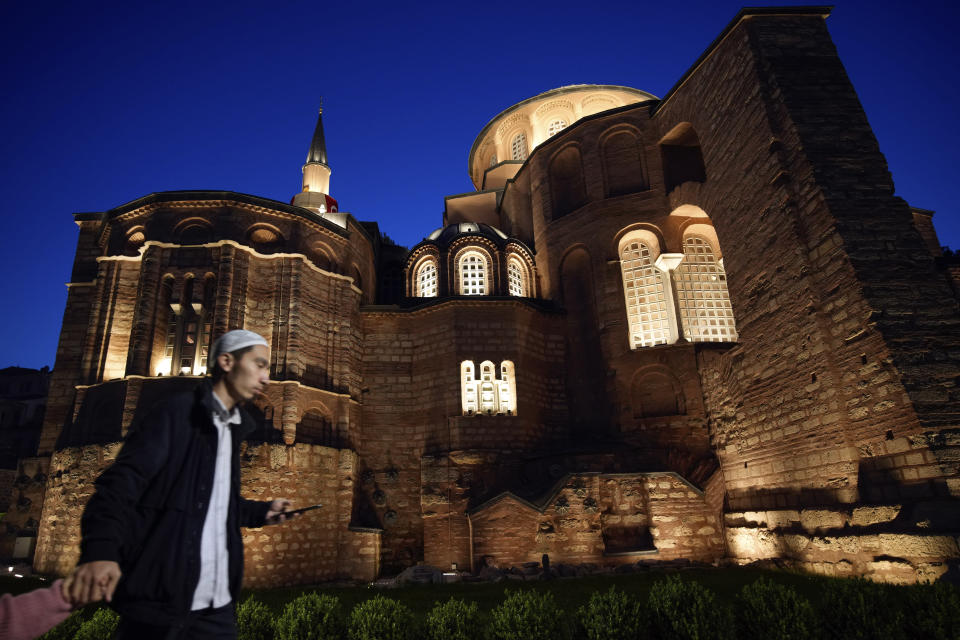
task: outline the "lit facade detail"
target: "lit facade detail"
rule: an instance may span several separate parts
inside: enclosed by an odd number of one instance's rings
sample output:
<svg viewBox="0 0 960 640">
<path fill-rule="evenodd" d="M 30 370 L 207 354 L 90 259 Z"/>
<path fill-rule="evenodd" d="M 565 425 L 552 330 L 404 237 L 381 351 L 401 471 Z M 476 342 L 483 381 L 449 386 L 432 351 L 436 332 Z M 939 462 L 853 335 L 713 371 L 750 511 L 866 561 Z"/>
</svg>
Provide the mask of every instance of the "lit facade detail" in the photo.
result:
<svg viewBox="0 0 960 640">
<path fill-rule="evenodd" d="M 477 252 L 467 252 L 461 256 L 459 261 L 460 285 L 460 289 L 459 293 L 462 295 L 486 295 L 486 277 L 487 265 L 485 257 Z"/>
<path fill-rule="evenodd" d="M 461 363 L 461 387 L 462 409 L 464 415 L 486 414 L 491 415 L 516 415 L 516 390 L 514 364 L 509 359 L 500 363 L 498 378 L 496 365 L 491 361 L 485 361 L 480 364 L 478 372 L 473 361 L 466 360 Z"/>
<path fill-rule="evenodd" d="M 684 261 L 676 270 L 678 300 L 683 334 L 686 339 L 692 341 L 735 342 L 738 337 L 726 282 L 726 275 L 721 262 L 717 260 L 710 244 L 704 238 L 689 235 L 683 242 Z"/>
<path fill-rule="evenodd" d="M 670 339 L 670 328 L 668 302 L 664 289 L 663 275 L 655 268 L 650 248 L 640 241 L 630 241 L 621 249 L 620 262 L 624 288 L 630 343 L 632 349 L 668 343 Z"/>
</svg>

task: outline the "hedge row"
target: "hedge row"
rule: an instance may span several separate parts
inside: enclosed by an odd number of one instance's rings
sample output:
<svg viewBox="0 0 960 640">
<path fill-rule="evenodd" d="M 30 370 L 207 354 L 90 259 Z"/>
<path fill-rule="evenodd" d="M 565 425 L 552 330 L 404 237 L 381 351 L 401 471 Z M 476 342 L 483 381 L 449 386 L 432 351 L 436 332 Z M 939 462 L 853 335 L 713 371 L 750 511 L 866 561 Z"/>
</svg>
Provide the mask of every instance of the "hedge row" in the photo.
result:
<svg viewBox="0 0 960 640">
<path fill-rule="evenodd" d="M 960 592 L 950 585 L 940 584 L 895 588 L 862 580 L 837 580 L 826 582 L 820 602 L 813 604 L 790 588 L 763 578 L 743 588 L 730 606 L 722 604 L 710 590 L 697 583 L 671 576 L 654 584 L 645 603 L 613 588 L 606 592 L 592 594 L 588 604 L 571 613 L 560 610 L 551 593 L 532 590 L 507 592 L 505 600 L 484 617 L 476 604 L 453 599 L 438 604 L 420 621 L 401 602 L 378 595 L 359 604 L 346 616 L 337 597 L 308 592 L 287 604 L 279 618 L 265 605 L 250 597 L 238 607 L 238 640 L 482 640 L 614 640 L 663 639 L 691 640 L 750 639 L 765 640 L 820 639 L 955 640 L 960 638 Z M 112 638 L 118 619 L 109 609 L 100 609 L 84 623 L 77 614 L 43 637 L 47 640 L 104 640 Z"/>
<path fill-rule="evenodd" d="M 626 640 L 645 639 L 712 640 L 731 639 L 786 640 L 882 638 L 892 640 L 957 640 L 960 636 L 960 593 L 953 586 L 942 584 L 895 588 L 863 580 L 837 580 L 828 582 L 817 607 L 790 588 L 763 578 L 743 588 L 731 606 L 723 605 L 707 587 L 673 576 L 654 584 L 645 603 L 613 588 L 604 593 L 593 593 L 588 604 L 570 615 L 559 608 L 550 593 L 531 590 L 507 592 L 505 600 L 484 618 L 475 604 L 453 599 L 438 604 L 419 622 L 403 604 L 379 595 L 356 606 L 348 617 L 341 612 L 337 597 L 307 594 L 290 603 L 274 625 L 268 608 L 250 598 L 239 607 L 239 640 L 347 639 L 352 640 L 411 640 L 418 637 L 433 640 Z"/>
</svg>

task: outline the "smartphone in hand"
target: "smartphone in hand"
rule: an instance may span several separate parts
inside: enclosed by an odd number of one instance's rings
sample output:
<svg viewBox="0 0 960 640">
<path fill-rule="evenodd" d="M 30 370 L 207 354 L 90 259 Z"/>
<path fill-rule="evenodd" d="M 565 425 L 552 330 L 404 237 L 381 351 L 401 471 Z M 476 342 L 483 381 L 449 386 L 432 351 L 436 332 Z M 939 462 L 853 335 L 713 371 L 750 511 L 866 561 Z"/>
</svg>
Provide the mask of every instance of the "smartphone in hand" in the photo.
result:
<svg viewBox="0 0 960 640">
<path fill-rule="evenodd" d="M 324 505 L 320 504 L 316 504 L 310 506 L 282 512 L 282 515 L 289 516 L 297 515 L 312 510 L 321 508 Z"/>
</svg>

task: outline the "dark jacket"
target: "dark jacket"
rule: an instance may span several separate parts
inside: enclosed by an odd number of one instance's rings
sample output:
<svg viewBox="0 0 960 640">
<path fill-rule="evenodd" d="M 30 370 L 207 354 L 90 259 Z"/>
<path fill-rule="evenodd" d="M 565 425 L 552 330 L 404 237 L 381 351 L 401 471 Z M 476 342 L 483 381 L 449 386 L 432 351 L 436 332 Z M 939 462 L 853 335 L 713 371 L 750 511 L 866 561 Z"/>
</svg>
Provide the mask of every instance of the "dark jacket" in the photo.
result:
<svg viewBox="0 0 960 640">
<path fill-rule="evenodd" d="M 81 520 L 81 563 L 98 560 L 118 561 L 122 574 L 113 599 L 113 608 L 132 619 L 159 624 L 177 624 L 191 609 L 193 594 L 199 579 L 201 533 L 211 494 L 216 455 L 217 433 L 212 417 L 214 402 L 211 383 L 204 383 L 193 392 L 178 394 L 156 407 L 142 423 L 130 431 L 113 465 L 101 473 Z M 229 588 L 235 602 L 242 582 L 243 554 L 240 526 L 263 527 L 270 502 L 249 501 L 240 497 L 239 446 L 245 435 L 254 428 L 252 420 L 241 408 L 242 422 L 231 426 L 233 449 L 227 532 Z"/>
</svg>

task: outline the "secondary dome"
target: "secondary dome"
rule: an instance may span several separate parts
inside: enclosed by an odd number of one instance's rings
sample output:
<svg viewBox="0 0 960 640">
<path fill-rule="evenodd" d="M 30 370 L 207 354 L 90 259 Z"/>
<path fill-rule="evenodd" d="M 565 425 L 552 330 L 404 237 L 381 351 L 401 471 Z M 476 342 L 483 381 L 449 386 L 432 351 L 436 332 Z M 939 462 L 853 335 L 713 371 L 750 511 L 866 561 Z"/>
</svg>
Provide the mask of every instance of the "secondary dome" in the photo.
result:
<svg viewBox="0 0 960 640">
<path fill-rule="evenodd" d="M 497 245 L 501 245 L 508 239 L 507 235 L 495 227 L 483 223 L 464 222 L 451 224 L 434 230 L 425 240 L 434 242 L 439 246 L 447 246 L 454 240 L 459 237 L 465 235 L 476 235 L 488 238 L 494 241 Z"/>
<path fill-rule="evenodd" d="M 522 163 L 533 149 L 550 137 L 584 117 L 626 105 L 658 99 L 650 93 L 624 86 L 584 84 L 565 86 L 542 93 L 509 107 L 493 118 L 481 131 L 471 148 L 468 161 L 468 168 L 472 182 L 477 189 L 483 188 L 484 172 L 503 163 Z"/>
</svg>

